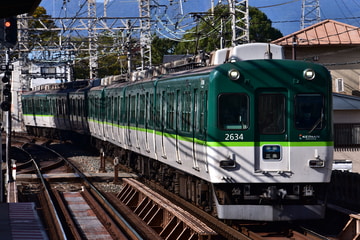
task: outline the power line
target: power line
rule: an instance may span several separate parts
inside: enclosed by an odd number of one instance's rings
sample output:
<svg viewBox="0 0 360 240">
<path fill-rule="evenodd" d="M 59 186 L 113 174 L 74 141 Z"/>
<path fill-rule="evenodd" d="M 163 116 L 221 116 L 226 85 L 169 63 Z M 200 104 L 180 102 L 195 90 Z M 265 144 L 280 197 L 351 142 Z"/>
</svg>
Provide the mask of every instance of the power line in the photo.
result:
<svg viewBox="0 0 360 240">
<path fill-rule="evenodd" d="M 265 6 L 255 7 L 259 9 L 264 8 L 278 7 L 279 6 L 285 5 L 296 2 L 301 1 L 299 0 L 294 0 L 290 1 L 282 3 L 276 4 Z"/>
<path fill-rule="evenodd" d="M 338 18 L 328 18 L 330 19 L 338 21 L 339 20 L 357 20 L 359 19 L 360 21 L 360 17 L 340 17 Z M 300 22 L 300 20 L 280 20 L 276 21 L 278 20 L 273 21 L 272 19 L 272 23 L 293 23 Z M 328 19 L 327 17 L 326 19 Z"/>
</svg>

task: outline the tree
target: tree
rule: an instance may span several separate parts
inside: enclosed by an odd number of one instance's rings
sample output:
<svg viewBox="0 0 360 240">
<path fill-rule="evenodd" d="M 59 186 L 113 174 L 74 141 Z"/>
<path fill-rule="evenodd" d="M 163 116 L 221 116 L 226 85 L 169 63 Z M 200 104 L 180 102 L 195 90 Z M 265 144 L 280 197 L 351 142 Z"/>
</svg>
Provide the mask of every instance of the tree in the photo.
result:
<svg viewBox="0 0 360 240">
<path fill-rule="evenodd" d="M 51 29 L 56 27 L 54 21 L 50 19 L 50 17 L 47 13 L 45 8 L 43 7 L 37 7 L 32 16 L 35 18 L 28 21 L 29 28 L 35 29 L 38 28 L 44 28 L 44 26 L 48 29 L 50 29 L 48 31 L 38 30 L 33 30 L 29 31 L 29 46 L 30 48 L 34 46 L 35 44 L 40 42 L 42 43 L 46 43 L 51 46 L 53 43 L 58 41 L 59 37 L 59 32 L 57 31 L 51 30 Z"/>
<path fill-rule="evenodd" d="M 282 37 L 283 36 L 279 30 L 272 27 L 272 23 L 270 19 L 267 18 L 266 14 L 265 14 L 258 9 L 254 7 L 250 7 L 249 9 L 250 21 L 250 39 L 251 41 L 262 42 L 268 42 Z"/>
<path fill-rule="evenodd" d="M 152 51 L 152 62 L 154 65 L 161 64 L 163 60 L 164 55 L 173 54 L 174 54 L 176 46 L 178 43 L 178 42 L 168 39 L 164 38 L 160 38 L 157 36 L 155 36 L 152 41 L 151 45 Z"/>
<path fill-rule="evenodd" d="M 211 16 L 210 10 L 205 16 L 200 15 L 198 16 L 199 24 L 194 28 L 188 31 L 189 32 L 183 36 L 183 41 L 178 44 L 175 50 L 176 55 L 177 54 L 191 53 L 196 54 L 198 50 L 203 50 L 207 52 L 220 48 L 220 40 L 223 39 L 222 43 L 225 48 L 231 46 L 231 23 L 228 5 L 219 4 L 214 10 L 214 16 L 212 20 L 207 16 Z M 272 23 L 263 12 L 254 7 L 249 7 L 250 26 L 249 33 L 251 42 L 268 42 L 283 36 L 279 30 L 272 27 Z"/>
</svg>

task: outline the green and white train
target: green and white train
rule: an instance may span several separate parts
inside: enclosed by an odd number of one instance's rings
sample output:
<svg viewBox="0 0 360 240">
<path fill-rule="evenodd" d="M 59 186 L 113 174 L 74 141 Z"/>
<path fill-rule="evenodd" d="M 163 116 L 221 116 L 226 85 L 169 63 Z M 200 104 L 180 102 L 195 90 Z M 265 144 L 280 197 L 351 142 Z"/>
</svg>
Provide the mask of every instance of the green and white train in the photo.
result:
<svg viewBox="0 0 360 240">
<path fill-rule="evenodd" d="M 29 132 L 35 134 L 48 134 L 66 130 L 91 136 L 92 142 L 114 156 L 121 163 L 127 165 L 146 178 L 160 182 L 163 186 L 215 215 L 221 219 L 239 219 L 273 221 L 320 218 L 324 216 L 325 204 L 318 199 L 325 192 L 327 184 L 330 180 L 333 155 L 332 118 L 332 95 L 331 76 L 325 67 L 309 62 L 275 59 L 258 59 L 272 54 L 266 44 L 240 46 L 238 56 L 250 52 L 247 57 L 238 57 L 234 61 L 155 77 L 150 80 L 125 82 L 104 86 L 89 87 L 81 89 L 45 90 L 25 93 L 22 97 L 24 120 Z M 270 45 L 271 49 L 281 52 L 278 46 Z"/>
</svg>

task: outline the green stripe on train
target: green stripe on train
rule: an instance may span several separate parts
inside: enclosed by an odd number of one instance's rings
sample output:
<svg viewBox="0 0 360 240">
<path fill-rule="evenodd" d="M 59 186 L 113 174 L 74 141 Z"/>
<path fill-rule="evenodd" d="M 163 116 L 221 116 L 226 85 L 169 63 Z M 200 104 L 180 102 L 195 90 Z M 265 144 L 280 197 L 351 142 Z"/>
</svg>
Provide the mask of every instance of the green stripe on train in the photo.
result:
<svg viewBox="0 0 360 240">
<path fill-rule="evenodd" d="M 333 146 L 335 142 L 331 141 L 309 141 L 275 142 L 252 142 L 242 141 L 212 142 L 208 142 L 194 138 L 190 136 L 184 136 L 178 135 L 171 133 L 158 131 L 147 129 L 131 126 L 130 127 L 116 124 L 102 122 L 90 119 L 94 122 L 105 124 L 126 129 L 131 129 L 131 130 L 151 133 L 155 133 L 157 135 L 163 135 L 169 138 L 176 139 L 176 138 L 181 141 L 194 142 L 201 145 L 205 145 L 211 147 L 251 147 L 267 145 L 279 145 L 283 147 L 318 147 Z"/>
</svg>

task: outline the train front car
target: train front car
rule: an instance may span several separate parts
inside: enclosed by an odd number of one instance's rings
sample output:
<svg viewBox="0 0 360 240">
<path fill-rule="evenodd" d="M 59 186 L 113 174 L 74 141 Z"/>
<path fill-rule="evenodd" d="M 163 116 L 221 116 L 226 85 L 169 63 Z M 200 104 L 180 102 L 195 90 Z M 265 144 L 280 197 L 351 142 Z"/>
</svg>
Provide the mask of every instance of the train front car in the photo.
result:
<svg viewBox="0 0 360 240">
<path fill-rule="evenodd" d="M 305 62 L 286 60 L 251 60 L 225 64 L 218 67 L 211 73 L 209 87 L 208 136 L 208 160 L 210 180 L 213 184 L 218 217 L 224 219 L 240 219 L 274 221 L 323 218 L 325 206 L 317 201 L 330 179 L 333 154 L 332 125 L 332 95 L 331 78 L 327 69 L 319 65 Z"/>
</svg>

